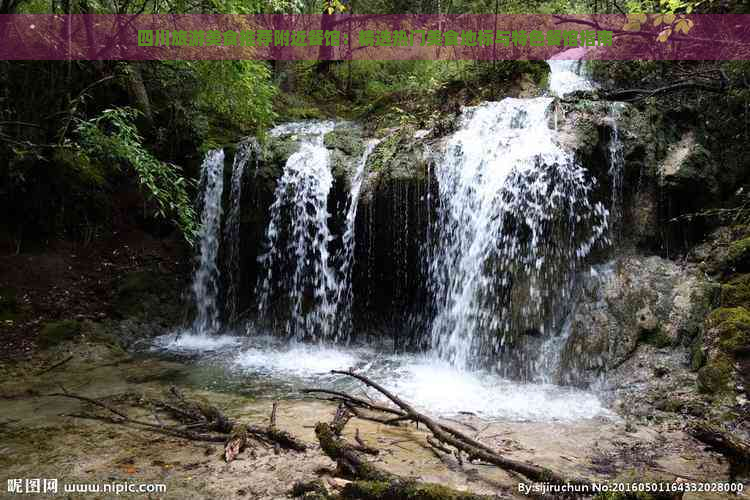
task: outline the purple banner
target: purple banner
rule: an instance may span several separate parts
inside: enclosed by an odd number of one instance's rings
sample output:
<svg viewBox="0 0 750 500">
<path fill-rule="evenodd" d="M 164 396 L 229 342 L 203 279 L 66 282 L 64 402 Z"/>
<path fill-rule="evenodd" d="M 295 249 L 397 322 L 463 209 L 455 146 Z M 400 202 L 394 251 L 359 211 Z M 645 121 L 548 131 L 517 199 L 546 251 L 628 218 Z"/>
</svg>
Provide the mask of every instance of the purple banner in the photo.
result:
<svg viewBox="0 0 750 500">
<path fill-rule="evenodd" d="M 569 16 L 564 15 L 334 15 L 143 15 L 0 15 L 0 60 L 237 60 L 244 59 L 267 60 L 505 60 L 562 58 L 566 59 L 671 60 L 750 60 L 750 15 L 691 15 L 653 14 Z"/>
</svg>

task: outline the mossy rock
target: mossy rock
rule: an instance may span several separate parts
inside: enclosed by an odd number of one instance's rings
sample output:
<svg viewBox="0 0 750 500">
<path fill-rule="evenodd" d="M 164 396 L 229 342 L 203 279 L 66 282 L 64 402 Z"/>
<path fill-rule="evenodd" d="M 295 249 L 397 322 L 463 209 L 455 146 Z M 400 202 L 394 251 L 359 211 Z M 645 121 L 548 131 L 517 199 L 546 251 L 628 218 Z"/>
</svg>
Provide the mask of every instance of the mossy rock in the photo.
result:
<svg viewBox="0 0 750 500">
<path fill-rule="evenodd" d="M 750 274 L 743 274 L 733 279 L 721 287 L 721 307 L 727 307 L 743 306 L 747 307 L 750 306 Z"/>
<path fill-rule="evenodd" d="M 750 346 L 750 311 L 744 307 L 735 307 L 731 308 L 720 308 L 713 311 L 709 316 L 707 320 L 709 327 L 717 330 L 719 347 L 724 351 L 729 353 L 742 350 Z"/>
<path fill-rule="evenodd" d="M 360 156 L 364 149 L 361 133 L 357 128 L 349 127 L 341 127 L 327 133 L 324 137 L 324 145 L 330 149 L 337 149 L 350 156 Z"/>
<path fill-rule="evenodd" d="M 703 342 L 702 336 L 695 339 L 691 347 L 690 356 L 690 366 L 692 371 L 697 371 L 704 366 L 706 360 L 706 356 L 704 351 Z"/>
<path fill-rule="evenodd" d="M 37 337 L 37 342 L 40 347 L 45 348 L 49 348 L 57 345 L 65 341 L 71 340 L 77 337 L 81 334 L 81 323 L 74 320 L 62 320 L 64 321 L 50 322 L 45 324 Z"/>
<path fill-rule="evenodd" d="M 391 134 L 381 141 L 374 149 L 368 160 L 368 171 L 378 173 L 380 183 L 389 180 L 422 181 L 426 178 L 426 165 L 422 158 L 422 148 L 414 137 L 415 130 L 411 127 L 404 127 Z"/>
<path fill-rule="evenodd" d="M 729 246 L 726 257 L 723 263 L 723 267 L 725 270 L 744 271 L 750 270 L 750 237 L 748 237 L 732 242 Z"/>
<path fill-rule="evenodd" d="M 721 354 L 709 360 L 698 372 L 698 377 L 697 381 L 699 390 L 706 394 L 722 395 L 731 392 L 734 379 L 734 367 L 728 356 Z"/>
</svg>

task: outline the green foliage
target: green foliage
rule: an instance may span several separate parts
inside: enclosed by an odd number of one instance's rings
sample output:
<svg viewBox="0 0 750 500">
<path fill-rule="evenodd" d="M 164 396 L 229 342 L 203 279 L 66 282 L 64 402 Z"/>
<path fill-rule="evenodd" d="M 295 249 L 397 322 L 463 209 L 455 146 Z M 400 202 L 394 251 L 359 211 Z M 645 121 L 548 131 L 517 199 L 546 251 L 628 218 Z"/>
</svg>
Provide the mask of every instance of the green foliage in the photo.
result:
<svg viewBox="0 0 750 500">
<path fill-rule="evenodd" d="M 199 84 L 196 97 L 197 105 L 207 112 L 216 114 L 228 125 L 240 126 L 260 133 L 269 126 L 275 117 L 272 102 L 277 90 L 271 81 L 271 73 L 266 63 L 255 61 L 193 61 L 177 63 L 186 65 L 193 71 Z"/>
<path fill-rule="evenodd" d="M 104 110 L 100 115 L 92 119 L 78 121 L 76 129 L 81 146 L 88 155 L 98 158 L 101 162 L 113 162 L 130 166 L 136 173 L 142 187 L 157 204 L 156 213 L 163 218 L 170 218 L 181 231 L 188 242 L 192 242 L 197 232 L 195 211 L 187 191 L 191 181 L 183 176 L 181 168 L 173 164 L 160 161 L 145 149 L 142 138 L 139 134 L 134 121 L 139 113 L 131 108 L 124 107 Z"/>
</svg>

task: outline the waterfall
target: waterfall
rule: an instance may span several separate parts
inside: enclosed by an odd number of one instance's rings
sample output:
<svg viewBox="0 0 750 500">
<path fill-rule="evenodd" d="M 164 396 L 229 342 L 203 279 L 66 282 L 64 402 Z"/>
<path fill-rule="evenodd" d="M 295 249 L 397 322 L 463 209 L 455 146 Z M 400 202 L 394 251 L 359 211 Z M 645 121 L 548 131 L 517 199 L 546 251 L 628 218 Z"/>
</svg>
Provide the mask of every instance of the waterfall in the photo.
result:
<svg viewBox="0 0 750 500">
<path fill-rule="evenodd" d="M 546 61 L 550 67 L 549 84 L 550 91 L 553 95 L 562 96 L 577 91 L 590 91 L 594 88 L 590 81 L 583 77 L 583 60 L 558 60 Z M 566 51 L 562 54 L 568 54 L 571 52 L 581 51 L 580 48 Z M 576 56 L 581 56 L 584 54 L 580 53 Z M 572 57 L 570 54 L 564 57 Z"/>
<path fill-rule="evenodd" d="M 329 153 L 323 142 L 324 135 L 335 127 L 332 122 L 287 123 L 270 131 L 272 136 L 294 134 L 299 136 L 300 143 L 299 150 L 290 156 L 278 181 L 270 211 L 270 220 L 266 233 L 266 252 L 259 257 L 259 264 L 266 274 L 260 276 L 256 291 L 260 319 L 270 321 L 277 298 L 288 301 L 289 318 L 285 319 L 285 331 L 288 336 L 301 340 L 306 337 L 330 338 L 334 332 L 336 277 L 330 262 L 328 244 L 332 238 L 328 225 L 328 198 L 333 182 L 329 164 Z"/>
<path fill-rule="evenodd" d="M 192 290 L 197 311 L 192 327 L 192 332 L 196 334 L 214 334 L 218 331 L 220 326 L 217 302 L 217 296 L 220 280 L 220 272 L 217 266 L 217 262 L 222 212 L 222 197 L 224 174 L 224 152 L 220 149 L 208 151 L 203 162 L 200 181 L 201 193 L 199 200 L 201 216 L 201 225 L 198 237 L 199 263 L 194 275 Z"/>
<path fill-rule="evenodd" d="M 610 117 L 612 129 L 612 134 L 610 139 L 608 151 L 609 161 L 609 173 L 612 185 L 611 214 L 611 225 L 613 234 L 618 234 L 621 228 L 623 197 L 624 155 L 622 142 L 620 138 L 618 123 L 619 114 L 625 104 L 622 103 L 612 103 L 610 109 Z"/>
<path fill-rule="evenodd" d="M 226 310 L 227 318 L 234 322 L 237 318 L 239 299 L 239 291 L 241 271 L 240 258 L 240 245 L 241 237 L 240 230 L 241 218 L 242 184 L 246 165 L 251 158 L 255 158 L 256 164 L 260 151 L 260 145 L 254 138 L 238 145 L 233 162 L 229 202 L 229 208 L 225 222 L 224 239 L 227 249 L 226 263 L 227 277 Z"/>
<path fill-rule="evenodd" d="M 435 166 L 439 195 L 437 225 L 434 230 L 439 242 L 430 270 L 430 284 L 437 312 L 432 324 L 432 345 L 437 355 L 457 366 L 473 368 L 488 359 L 501 359 L 506 344 L 518 343 L 522 337 L 548 335 L 544 328 L 558 307 L 570 299 L 572 275 L 577 263 L 598 243 L 606 240 L 607 212 L 603 205 L 589 203 L 589 196 L 594 182 L 555 141 L 555 132 L 549 128 L 547 114 L 553 98 L 509 99 L 464 109 L 459 130 L 449 138 L 442 161 Z M 516 364 L 533 365 L 534 353 L 515 352 Z M 521 372 L 527 374 L 532 368 L 522 365 Z M 500 366 L 508 375 L 513 367 Z"/>
<path fill-rule="evenodd" d="M 340 279 L 337 287 L 336 300 L 338 307 L 338 323 L 341 336 L 347 336 L 351 330 L 351 305 L 353 301 L 352 276 L 352 270 L 355 246 L 355 225 L 362 184 L 366 176 L 366 167 L 369 156 L 380 141 L 376 140 L 369 140 L 366 145 L 365 149 L 357 165 L 351 180 L 345 224 L 345 228 L 342 238 L 342 248 L 339 258 L 340 266 Z"/>
</svg>

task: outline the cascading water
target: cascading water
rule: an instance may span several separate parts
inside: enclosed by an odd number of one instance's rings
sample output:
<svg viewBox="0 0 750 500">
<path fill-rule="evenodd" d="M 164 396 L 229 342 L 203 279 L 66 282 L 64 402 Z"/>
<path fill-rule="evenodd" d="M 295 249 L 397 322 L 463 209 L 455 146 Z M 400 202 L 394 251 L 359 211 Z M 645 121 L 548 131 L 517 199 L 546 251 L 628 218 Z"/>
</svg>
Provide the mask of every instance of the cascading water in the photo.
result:
<svg viewBox="0 0 750 500">
<path fill-rule="evenodd" d="M 551 93 L 558 96 L 562 96 L 577 91 L 588 91 L 594 88 L 590 81 L 582 76 L 584 68 L 582 59 L 556 59 L 547 61 L 550 68 L 549 81 L 549 88 Z M 560 55 L 566 57 L 582 57 L 586 51 L 579 48 L 566 51 Z"/>
<path fill-rule="evenodd" d="M 271 136 L 295 134 L 300 137 L 300 149 L 289 157 L 276 187 L 273 204 L 270 209 L 270 221 L 266 234 L 267 251 L 259 259 L 260 266 L 267 271 L 261 277 L 256 289 L 260 319 L 269 321 L 274 299 L 281 292 L 289 302 L 290 317 L 285 321 L 285 331 L 288 336 L 301 340 L 306 337 L 330 339 L 336 331 L 334 322 L 336 307 L 334 298 L 338 282 L 330 262 L 328 244 L 332 238 L 328 225 L 328 196 L 334 181 L 329 166 L 329 153 L 323 142 L 324 135 L 334 129 L 333 122 L 288 123 L 271 130 Z"/>
<path fill-rule="evenodd" d="M 619 233 L 621 226 L 623 198 L 624 153 L 618 125 L 619 114 L 625 104 L 621 103 L 612 103 L 610 109 L 610 117 L 612 129 L 612 133 L 609 145 L 609 173 L 612 185 L 611 216 L 611 221 L 612 233 L 616 235 Z"/>
<path fill-rule="evenodd" d="M 367 161 L 374 148 L 380 141 L 371 139 L 366 145 L 365 149 L 358 163 L 350 184 L 350 192 L 347 201 L 348 205 L 345 223 L 345 228 L 342 238 L 342 248 L 339 256 L 340 270 L 336 296 L 336 302 L 338 306 L 338 323 L 342 332 L 347 336 L 351 328 L 351 305 L 353 301 L 352 276 L 352 268 L 354 259 L 355 241 L 355 225 L 361 190 L 366 174 Z"/>
<path fill-rule="evenodd" d="M 227 249 L 226 265 L 227 273 L 226 314 L 231 323 L 237 319 L 240 287 L 240 234 L 242 191 L 242 185 L 246 164 L 253 158 L 257 163 L 260 152 L 260 144 L 253 138 L 238 145 L 233 162 L 229 202 L 229 208 L 225 222 L 224 239 Z"/>
<path fill-rule="evenodd" d="M 570 299 L 574 271 L 578 262 L 588 254 L 595 244 L 607 242 L 607 211 L 602 204 L 590 204 L 589 197 L 594 182 L 569 154 L 557 146 L 555 132 L 549 128 L 547 113 L 553 98 L 509 99 L 464 109 L 460 128 L 448 141 L 443 159 L 435 168 L 440 200 L 436 231 L 439 244 L 431 269 L 431 287 L 437 310 L 432 326 L 433 349 L 439 357 L 459 367 L 475 368 L 498 359 L 503 374 L 534 378 L 550 369 L 546 360 L 538 361 L 539 350 L 526 352 L 518 346 L 524 338 L 559 334 L 563 313 L 558 309 Z"/>
<path fill-rule="evenodd" d="M 448 416 L 469 410 L 482 417 L 521 420 L 578 419 L 608 414 L 594 394 L 567 387 L 549 385 L 567 335 L 563 305 L 570 301 L 575 268 L 596 244 L 607 242 L 607 211 L 601 204 L 589 202 L 594 182 L 556 142 L 556 131 L 549 129 L 547 113 L 553 98 L 507 99 L 465 109 L 459 131 L 449 138 L 444 151 L 434 150 L 427 163 L 429 183 L 426 191 L 409 192 L 403 184 L 392 189 L 392 204 L 408 206 L 414 196 L 434 208 L 413 222 L 428 221 L 419 235 L 432 243 L 423 249 L 434 303 L 430 305 L 432 352 L 425 355 L 387 353 L 393 346 L 375 343 L 366 347 L 314 345 L 260 335 L 169 345 L 174 350 L 212 349 L 217 352 L 205 366 L 212 383 L 245 389 L 250 385 L 282 397 L 309 385 L 347 391 L 354 389 L 327 375 L 331 369 L 357 369 L 431 414 Z M 340 340 L 350 327 L 356 220 L 373 226 L 373 203 L 357 211 L 369 154 L 375 145 L 369 144 L 352 175 L 340 243 L 329 228 L 331 191 L 334 182 L 324 136 L 335 127 L 330 121 L 286 124 L 271 131 L 272 136 L 290 135 L 300 149 L 288 158 L 275 189 L 256 291 L 260 319 L 291 339 Z M 384 230 L 397 232 L 393 235 L 395 280 L 401 279 L 398 269 L 411 272 L 404 258 L 407 234 L 415 229 L 407 216 L 398 216 Z M 224 355 L 228 361 L 226 375 L 217 381 L 214 363 Z M 501 375 L 520 376 L 542 384 L 519 384 Z M 370 276 L 373 250 L 369 249 L 363 275 Z M 368 231 L 362 243 L 375 247 L 374 231 Z M 242 175 L 236 157 L 233 175 Z"/>
<path fill-rule="evenodd" d="M 191 329 L 192 333 L 200 335 L 211 335 L 217 333 L 220 327 L 217 297 L 220 279 L 220 272 L 217 266 L 217 260 L 219 249 L 222 212 L 222 198 L 224 174 L 224 150 L 216 149 L 207 153 L 202 166 L 200 183 L 202 196 L 200 200 L 201 220 L 201 228 L 198 236 L 199 264 L 194 275 L 192 290 L 196 307 L 196 316 Z"/>
</svg>

